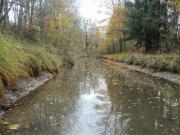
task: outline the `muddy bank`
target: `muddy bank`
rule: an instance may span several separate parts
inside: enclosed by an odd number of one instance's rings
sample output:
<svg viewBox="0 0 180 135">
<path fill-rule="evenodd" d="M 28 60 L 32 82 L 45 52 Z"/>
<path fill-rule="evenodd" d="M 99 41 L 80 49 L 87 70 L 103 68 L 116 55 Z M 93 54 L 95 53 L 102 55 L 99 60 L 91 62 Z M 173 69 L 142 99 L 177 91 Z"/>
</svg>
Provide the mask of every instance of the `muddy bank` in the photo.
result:
<svg viewBox="0 0 180 135">
<path fill-rule="evenodd" d="M 0 118 L 4 117 L 3 116 L 9 109 L 11 107 L 18 101 L 27 96 L 33 92 L 40 86 L 47 81 L 53 77 L 55 75 L 46 72 L 44 73 L 43 73 L 38 77 L 34 78 L 30 78 L 21 80 L 18 82 L 17 82 L 16 86 L 8 87 L 5 88 L 5 94 L 4 92 L 5 99 L 1 106 L 0 107 Z"/>
<path fill-rule="evenodd" d="M 111 60 L 105 59 L 107 58 L 99 57 L 98 59 L 104 62 L 105 62 L 109 63 L 113 65 L 122 66 L 128 68 L 128 69 L 144 73 L 150 75 L 154 77 L 156 77 L 167 80 L 169 81 L 180 85 L 180 75 L 170 73 L 166 72 L 159 72 L 155 71 L 152 69 L 143 68 L 139 66 L 129 65 L 125 63 L 115 62 Z"/>
</svg>

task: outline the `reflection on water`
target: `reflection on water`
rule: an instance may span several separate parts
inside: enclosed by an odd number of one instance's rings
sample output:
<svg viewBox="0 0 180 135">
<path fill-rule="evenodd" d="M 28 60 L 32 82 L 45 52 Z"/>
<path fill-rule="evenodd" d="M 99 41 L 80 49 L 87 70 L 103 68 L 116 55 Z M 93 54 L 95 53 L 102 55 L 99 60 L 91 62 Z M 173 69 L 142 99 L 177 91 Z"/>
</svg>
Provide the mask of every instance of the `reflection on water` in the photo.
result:
<svg viewBox="0 0 180 135">
<path fill-rule="evenodd" d="M 17 105 L 10 114 L 6 117 L 5 121 L 10 123 L 2 123 L 0 127 L 0 133 L 10 135 L 10 134 L 17 135 L 180 135 L 180 86 L 172 84 L 157 78 L 153 78 L 136 72 L 133 72 L 123 68 L 111 67 L 95 60 L 80 60 L 72 70 L 64 70 L 55 78 L 39 88 L 39 90 L 31 96 L 25 99 L 22 104 Z M 15 124 L 21 125 L 18 130 L 9 130 L 9 126 Z"/>
</svg>

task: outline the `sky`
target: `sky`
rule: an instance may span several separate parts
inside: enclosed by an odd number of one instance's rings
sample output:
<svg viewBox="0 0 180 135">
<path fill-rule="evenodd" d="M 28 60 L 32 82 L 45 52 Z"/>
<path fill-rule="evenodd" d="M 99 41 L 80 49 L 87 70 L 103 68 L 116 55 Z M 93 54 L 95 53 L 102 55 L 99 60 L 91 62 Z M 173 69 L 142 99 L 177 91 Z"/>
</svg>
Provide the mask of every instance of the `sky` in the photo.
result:
<svg viewBox="0 0 180 135">
<path fill-rule="evenodd" d="M 80 15 L 84 18 L 91 21 L 92 22 L 97 24 L 98 25 L 104 25 L 105 23 L 104 21 L 102 24 L 102 20 L 109 18 L 109 15 L 105 13 L 105 7 L 103 3 L 108 0 L 78 0 L 78 4 Z"/>
</svg>

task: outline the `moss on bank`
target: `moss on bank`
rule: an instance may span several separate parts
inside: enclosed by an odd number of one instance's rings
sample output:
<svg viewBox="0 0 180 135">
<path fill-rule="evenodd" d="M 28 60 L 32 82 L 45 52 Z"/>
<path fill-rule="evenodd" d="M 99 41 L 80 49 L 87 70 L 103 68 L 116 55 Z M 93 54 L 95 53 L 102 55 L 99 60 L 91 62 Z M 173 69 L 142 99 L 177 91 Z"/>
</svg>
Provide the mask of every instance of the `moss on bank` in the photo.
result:
<svg viewBox="0 0 180 135">
<path fill-rule="evenodd" d="M 2 99 L 4 86 L 10 86 L 15 84 L 19 79 L 23 78 L 34 77 L 39 75 L 43 72 L 48 71 L 46 72 L 54 73 L 58 72 L 58 69 L 62 63 L 61 62 L 61 57 L 56 53 L 57 51 L 50 50 L 45 48 L 39 45 L 34 45 L 26 41 L 21 41 L 14 38 L 0 35 L 0 99 Z"/>
<path fill-rule="evenodd" d="M 123 53 L 119 54 L 105 55 L 102 57 L 113 61 L 127 63 L 127 64 L 140 66 L 146 68 L 154 69 L 156 71 L 167 71 L 172 73 L 176 73 L 180 74 L 180 55 L 174 54 L 156 54 L 154 55 L 136 54 Z"/>
</svg>

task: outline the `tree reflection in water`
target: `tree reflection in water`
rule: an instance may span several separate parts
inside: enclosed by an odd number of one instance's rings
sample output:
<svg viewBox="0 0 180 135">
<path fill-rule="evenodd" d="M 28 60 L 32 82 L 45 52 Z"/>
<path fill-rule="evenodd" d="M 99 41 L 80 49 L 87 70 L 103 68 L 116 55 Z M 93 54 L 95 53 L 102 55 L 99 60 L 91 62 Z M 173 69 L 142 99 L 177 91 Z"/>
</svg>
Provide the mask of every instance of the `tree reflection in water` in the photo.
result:
<svg viewBox="0 0 180 135">
<path fill-rule="evenodd" d="M 60 74 L 50 81 L 38 89 L 38 91 L 31 96 L 26 98 L 21 105 L 19 105 L 14 109 L 12 113 L 7 116 L 6 120 L 12 124 L 20 124 L 20 128 L 16 132 L 7 130 L 7 127 L 2 126 L 0 130 L 3 134 L 12 134 L 17 135 L 21 134 L 30 135 L 34 134 L 43 135 L 60 135 L 58 134 L 67 135 L 180 135 L 180 86 L 155 78 L 146 75 L 131 71 L 121 67 L 112 66 L 108 66 L 96 60 L 89 59 L 85 59 L 76 63 L 76 65 L 72 70 L 66 69 L 62 70 Z M 28 128 L 24 127 L 28 124 Z"/>
</svg>

